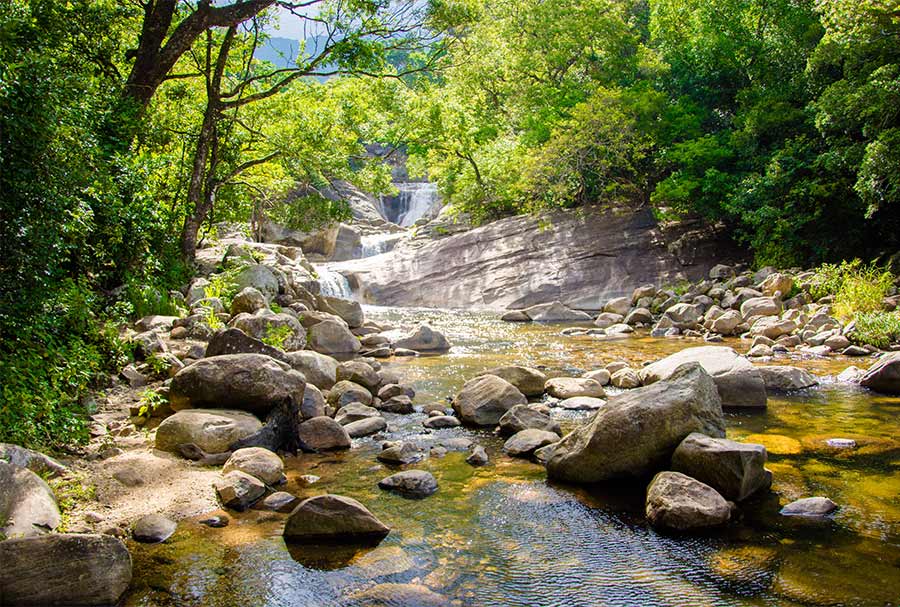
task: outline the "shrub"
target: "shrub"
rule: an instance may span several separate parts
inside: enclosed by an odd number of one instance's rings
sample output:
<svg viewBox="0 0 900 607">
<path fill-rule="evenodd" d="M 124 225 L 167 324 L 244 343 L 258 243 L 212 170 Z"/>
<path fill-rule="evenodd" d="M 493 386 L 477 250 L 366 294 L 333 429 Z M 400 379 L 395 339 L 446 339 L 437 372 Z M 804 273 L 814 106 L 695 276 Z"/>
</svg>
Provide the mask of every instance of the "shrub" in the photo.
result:
<svg viewBox="0 0 900 607">
<path fill-rule="evenodd" d="M 261 341 L 270 346 L 278 348 L 283 350 L 286 342 L 292 333 L 291 327 L 284 325 L 278 326 L 270 325 L 267 330 Z"/>
<path fill-rule="evenodd" d="M 865 265 L 858 259 L 851 261 L 845 261 L 840 264 L 824 264 L 817 269 L 809 284 L 809 292 L 815 300 L 829 295 L 834 296 L 834 313 L 838 318 L 849 319 L 860 313 L 875 312 L 882 309 L 883 300 L 892 287 L 894 278 L 890 272 L 873 264 Z"/>
<path fill-rule="evenodd" d="M 854 327 L 849 336 L 852 342 L 862 345 L 871 345 L 881 349 L 885 349 L 892 344 L 900 341 L 900 312 L 865 312 L 856 315 Z"/>
</svg>

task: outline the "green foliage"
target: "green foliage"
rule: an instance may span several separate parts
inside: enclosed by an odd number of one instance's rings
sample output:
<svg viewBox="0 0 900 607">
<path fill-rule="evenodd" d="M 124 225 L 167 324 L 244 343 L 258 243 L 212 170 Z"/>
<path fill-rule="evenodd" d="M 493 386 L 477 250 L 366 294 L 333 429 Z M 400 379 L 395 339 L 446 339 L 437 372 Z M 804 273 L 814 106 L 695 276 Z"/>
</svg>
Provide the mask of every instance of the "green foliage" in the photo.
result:
<svg viewBox="0 0 900 607">
<path fill-rule="evenodd" d="M 155 410 L 163 406 L 167 403 L 167 397 L 156 390 L 152 389 L 145 389 L 140 396 L 140 404 L 138 414 L 141 417 L 150 418 Z"/>
<path fill-rule="evenodd" d="M 864 264 L 859 258 L 851 261 L 843 261 L 839 264 L 823 264 L 815 270 L 807 285 L 809 293 L 815 300 L 828 296 L 834 296 L 834 311 L 837 316 L 844 319 L 851 319 L 862 313 L 869 313 L 881 310 L 883 306 L 883 300 L 890 292 L 894 283 L 894 277 L 891 272 L 874 264 Z"/>
<path fill-rule="evenodd" d="M 235 281 L 237 276 L 243 268 L 241 265 L 218 273 L 212 274 L 208 277 L 209 283 L 204 289 L 204 294 L 206 298 L 218 298 L 226 308 L 230 307 L 232 299 L 238 293 L 238 286 Z"/>
<path fill-rule="evenodd" d="M 292 330 L 290 326 L 286 325 L 269 325 L 264 336 L 262 337 L 261 341 L 270 346 L 283 350 L 287 340 L 292 334 Z"/>
<path fill-rule="evenodd" d="M 892 344 L 900 342 L 900 313 L 896 312 L 866 312 L 858 314 L 854 320 L 854 327 L 849 337 L 852 342 L 862 345 L 871 345 L 881 349 L 886 349 Z"/>
<path fill-rule="evenodd" d="M 52 490 L 60 510 L 61 519 L 57 532 L 66 532 L 70 523 L 70 512 L 83 503 L 96 499 L 96 487 L 90 483 L 85 474 L 76 471 L 60 477 L 45 479 Z"/>
</svg>

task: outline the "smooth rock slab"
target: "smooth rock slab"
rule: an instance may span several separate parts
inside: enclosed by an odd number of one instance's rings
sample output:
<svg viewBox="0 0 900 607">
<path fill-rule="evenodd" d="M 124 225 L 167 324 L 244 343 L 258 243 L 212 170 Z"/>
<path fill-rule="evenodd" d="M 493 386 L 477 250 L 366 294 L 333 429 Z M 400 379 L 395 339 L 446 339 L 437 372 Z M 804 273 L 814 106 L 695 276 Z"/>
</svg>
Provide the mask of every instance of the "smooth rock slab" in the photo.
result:
<svg viewBox="0 0 900 607">
<path fill-rule="evenodd" d="M 436 479 L 428 472 L 420 470 L 409 470 L 398 472 L 379 481 L 378 486 L 382 489 L 394 492 L 411 499 L 420 499 L 431 495 L 437 492 L 438 486 Z"/>
<path fill-rule="evenodd" d="M 7 540 L 0 543 L 0 594 L 3 606 L 33 605 L 70 605 L 93 606 L 116 604 L 129 585 L 132 577 L 132 562 L 128 550 L 120 539 L 107 535 L 79 534 L 52 534 L 39 537 Z"/>
<path fill-rule="evenodd" d="M 291 514 L 286 523 L 283 534 L 287 541 L 313 543 L 323 542 L 330 543 L 379 543 L 391 530 L 358 501 L 348 497 L 327 494 L 309 498 L 301 502 Z"/>
<path fill-rule="evenodd" d="M 772 475 L 765 467 L 767 456 L 766 448 L 762 445 L 742 443 L 722 438 L 712 438 L 699 433 L 692 433 L 682 441 L 672 456 L 672 469 L 709 485 L 726 498 L 735 501 L 740 501 L 761 490 L 771 487 Z"/>
<path fill-rule="evenodd" d="M 537 429 L 525 429 L 515 434 L 506 441 L 503 446 L 503 451 L 509 455 L 515 457 L 521 457 L 526 458 L 531 456 L 537 449 L 555 443 L 561 438 L 555 433 Z"/>
<path fill-rule="evenodd" d="M 783 516 L 791 516 L 813 518 L 819 518 L 824 517 L 835 511 L 839 507 L 833 501 L 826 497 L 817 496 L 815 497 L 803 498 L 792 502 L 783 507 L 780 512 Z"/>
<path fill-rule="evenodd" d="M 132 525 L 132 536 L 136 541 L 144 543 L 158 543 L 164 541 L 173 535 L 177 527 L 177 523 L 166 517 L 160 514 L 150 514 L 141 518 Z"/>
<path fill-rule="evenodd" d="M 711 487 L 682 473 L 665 471 L 656 475 L 649 485 L 647 494 L 645 512 L 648 520 L 653 527 L 677 531 L 684 531 L 721 525 L 730 519 L 730 508 L 726 500 Z"/>
</svg>

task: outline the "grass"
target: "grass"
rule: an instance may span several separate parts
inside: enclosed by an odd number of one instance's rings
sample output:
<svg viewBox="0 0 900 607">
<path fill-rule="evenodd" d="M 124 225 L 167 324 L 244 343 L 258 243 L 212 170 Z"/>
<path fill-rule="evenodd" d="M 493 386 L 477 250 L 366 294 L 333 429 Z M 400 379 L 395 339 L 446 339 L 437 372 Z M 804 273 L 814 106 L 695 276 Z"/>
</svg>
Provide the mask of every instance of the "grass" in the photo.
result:
<svg viewBox="0 0 900 607">
<path fill-rule="evenodd" d="M 871 345 L 881 349 L 885 349 L 892 344 L 900 342 L 900 312 L 863 312 L 856 316 L 853 330 L 848 337 L 855 343 L 862 345 Z"/>
<path fill-rule="evenodd" d="M 883 299 L 889 294 L 895 278 L 889 271 L 874 264 L 865 265 L 858 259 L 850 261 L 844 261 L 839 264 L 824 264 L 816 269 L 809 283 L 809 291 L 814 300 L 829 296 L 834 296 L 833 310 L 836 316 L 844 320 L 848 320 L 862 313 L 881 311 Z"/>
<path fill-rule="evenodd" d="M 86 476 L 81 473 L 70 473 L 63 477 L 45 479 L 56 497 L 60 511 L 61 521 L 57 531 L 65 532 L 70 524 L 71 511 L 80 503 L 96 499 L 96 488 L 88 482 Z"/>
</svg>

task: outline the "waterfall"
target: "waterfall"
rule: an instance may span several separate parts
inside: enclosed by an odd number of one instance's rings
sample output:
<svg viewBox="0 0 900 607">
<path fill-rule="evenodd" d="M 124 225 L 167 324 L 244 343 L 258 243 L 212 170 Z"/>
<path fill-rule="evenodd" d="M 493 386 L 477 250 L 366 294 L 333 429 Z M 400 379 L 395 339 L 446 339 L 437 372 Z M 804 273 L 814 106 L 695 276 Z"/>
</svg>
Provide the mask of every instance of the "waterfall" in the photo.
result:
<svg viewBox="0 0 900 607">
<path fill-rule="evenodd" d="M 403 227 L 410 227 L 419 219 L 433 213 L 441 207 L 436 184 L 427 182 L 399 182 L 394 184 L 400 190 L 396 197 L 381 200 L 381 209 L 386 219 Z"/>
<path fill-rule="evenodd" d="M 322 295 L 349 300 L 353 300 L 353 292 L 349 280 L 344 275 L 329 269 L 320 266 L 317 270 L 319 277 L 320 291 Z"/>
<path fill-rule="evenodd" d="M 361 251 L 360 258 L 365 258 L 385 253 L 393 249 L 396 244 L 404 235 L 404 233 L 383 233 L 361 236 Z"/>
</svg>

